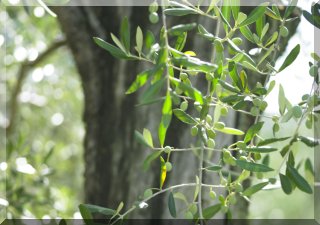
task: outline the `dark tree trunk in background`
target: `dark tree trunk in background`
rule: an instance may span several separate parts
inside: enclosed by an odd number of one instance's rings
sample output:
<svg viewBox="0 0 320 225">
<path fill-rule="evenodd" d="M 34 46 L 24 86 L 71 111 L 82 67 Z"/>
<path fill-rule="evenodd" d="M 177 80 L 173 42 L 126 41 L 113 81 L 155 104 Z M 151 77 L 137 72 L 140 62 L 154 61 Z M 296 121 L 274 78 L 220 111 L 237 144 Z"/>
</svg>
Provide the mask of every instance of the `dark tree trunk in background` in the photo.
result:
<svg viewBox="0 0 320 225">
<path fill-rule="evenodd" d="M 135 30 L 138 24 L 145 31 L 148 23 L 148 7 L 55 7 L 54 11 L 58 14 L 58 19 L 65 34 L 76 63 L 81 80 L 85 98 L 84 119 L 86 133 L 84 143 L 85 176 L 84 191 L 85 195 L 84 202 L 114 208 L 122 201 L 126 204 L 127 209 L 141 195 L 146 188 L 159 186 L 159 169 L 156 164 L 149 172 L 142 172 L 142 161 L 149 152 L 136 143 L 133 135 L 135 130 L 141 130 L 146 127 L 156 134 L 161 111 L 161 105 L 135 108 L 137 101 L 137 95 L 124 96 L 125 91 L 134 79 L 136 74 L 143 69 L 139 62 L 128 62 L 115 59 L 104 50 L 94 44 L 92 37 L 97 36 L 110 42 L 110 32 L 118 34 L 119 26 L 123 17 L 127 15 L 130 21 L 132 38 L 135 34 Z M 191 153 L 179 153 L 172 156 L 174 170 L 168 176 L 166 185 L 190 182 L 194 182 L 198 165 L 197 158 Z M 132 218 L 169 218 L 165 198 L 158 198 L 151 202 L 148 210 L 141 210 L 132 215 Z M 181 126 L 174 120 L 168 132 L 167 144 L 178 147 L 188 147 L 189 141 L 189 128 Z M 233 126 L 241 121 L 241 129 L 246 130 L 252 121 L 240 119 L 231 113 L 227 123 L 228 126 Z M 200 53 L 204 49 L 208 49 L 209 43 L 203 44 L 203 40 L 195 40 L 193 45 L 187 46 Z M 221 146 L 228 144 L 233 140 L 220 137 L 217 143 Z M 207 183 L 211 182 L 213 178 L 204 177 Z M 193 196 L 193 187 L 186 192 Z M 246 210 L 241 209 L 244 213 L 238 215 L 245 217 Z M 205 51 L 206 56 L 211 55 L 211 51 Z M 213 22 L 209 23 L 214 33 Z M 218 154 L 212 157 L 220 157 Z"/>
</svg>

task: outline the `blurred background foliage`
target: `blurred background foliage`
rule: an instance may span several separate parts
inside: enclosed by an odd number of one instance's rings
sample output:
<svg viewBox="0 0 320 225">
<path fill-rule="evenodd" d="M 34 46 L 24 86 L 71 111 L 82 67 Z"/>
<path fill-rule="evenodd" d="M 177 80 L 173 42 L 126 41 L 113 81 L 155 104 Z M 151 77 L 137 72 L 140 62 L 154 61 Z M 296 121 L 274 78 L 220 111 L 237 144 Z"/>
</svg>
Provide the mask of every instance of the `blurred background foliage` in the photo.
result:
<svg viewBox="0 0 320 225">
<path fill-rule="evenodd" d="M 70 52 L 66 47 L 62 46 L 42 62 L 29 69 L 24 80 L 18 99 L 18 113 L 15 119 L 15 128 L 6 139 L 6 151 L 1 151 L 0 174 L 0 198 L 1 216 L 8 218 L 50 218 L 55 217 L 78 218 L 77 205 L 83 201 L 82 190 L 83 180 L 82 141 L 84 134 L 84 129 L 81 118 L 83 106 L 83 96 L 80 82 Z M 55 18 L 47 14 L 42 7 L 5 7 L 0 4 L 0 45 L 1 49 L 0 54 L 4 65 L 0 67 L 1 81 L 1 96 L 5 96 L 3 104 L 8 106 L 17 81 L 20 67 L 26 61 L 33 61 L 55 41 L 63 39 L 63 35 Z M 278 189 L 261 192 L 253 197 L 250 212 L 250 218 L 313 218 L 313 195 L 307 195 L 295 189 L 293 196 L 286 196 L 278 185 Z M 8 124 L 5 107 L 1 107 L 0 118 L 0 127 L 5 128 Z M 301 159 L 313 158 L 314 151 L 299 152 L 297 157 Z M 264 137 L 272 137 L 271 128 L 273 124 L 271 120 L 262 132 Z M 295 123 L 291 121 L 279 136 L 291 136 L 288 132 L 295 127 Z M 271 166 L 280 164 L 276 157 L 271 156 Z M 313 131 L 304 128 L 305 136 L 314 136 Z M 303 211 L 296 204 L 303 206 L 308 205 L 309 209 Z M 310 86 L 305 88 L 306 93 L 310 88 L 313 79 L 309 79 Z M 5 140 L 1 140 L 3 147 Z"/>
<path fill-rule="evenodd" d="M 17 125 L 7 138 L 6 159 L 1 150 L 1 189 L 7 192 L 1 191 L 2 208 L 9 204 L 5 217 L 9 218 L 34 217 L 38 218 L 47 217 L 58 217 L 72 218 L 82 198 L 82 175 L 83 171 L 82 154 L 82 140 L 84 133 L 81 117 L 82 113 L 82 102 L 83 96 L 79 80 L 69 50 L 62 46 L 38 64 L 27 71 L 18 98 L 18 113 L 13 122 Z M 5 42 L 5 51 L 1 51 L 1 56 L 4 60 L 5 66 L 1 68 L 0 73 L 7 76 L 1 78 L 3 83 L 6 87 L 6 105 L 9 106 L 11 95 L 16 87 L 20 66 L 27 60 L 33 61 L 53 43 L 63 38 L 56 19 L 46 13 L 42 7 L 5 7 L 1 4 L 0 13 L 0 22 L 1 26 L 0 43 L 2 50 Z M 1 108 L 0 122 L 2 127 L 6 127 L 8 122 L 3 108 Z"/>
</svg>

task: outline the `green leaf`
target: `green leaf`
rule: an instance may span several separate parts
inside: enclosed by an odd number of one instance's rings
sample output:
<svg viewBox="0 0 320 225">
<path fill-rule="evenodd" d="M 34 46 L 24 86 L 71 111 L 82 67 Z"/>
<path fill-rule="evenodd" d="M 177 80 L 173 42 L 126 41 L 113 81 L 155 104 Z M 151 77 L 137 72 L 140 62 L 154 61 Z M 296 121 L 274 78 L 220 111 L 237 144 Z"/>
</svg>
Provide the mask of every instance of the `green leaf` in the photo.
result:
<svg viewBox="0 0 320 225">
<path fill-rule="evenodd" d="M 170 192 L 169 195 L 168 202 L 168 206 L 170 214 L 172 217 L 176 218 L 177 214 L 176 213 L 176 209 L 174 197 L 172 192 Z"/>
<path fill-rule="evenodd" d="M 117 37 L 112 33 L 111 32 L 111 37 L 114 43 L 124 52 L 126 52 L 126 49 L 125 48 Z"/>
<path fill-rule="evenodd" d="M 165 102 L 164 102 L 162 110 L 162 118 L 159 127 L 158 131 L 159 141 L 162 148 L 163 146 L 165 141 L 166 133 L 171 121 L 172 115 L 172 101 L 170 93 L 170 91 L 167 91 Z"/>
<path fill-rule="evenodd" d="M 184 92 L 186 95 L 187 96 L 200 103 L 201 105 L 204 102 L 203 97 L 200 91 L 195 88 L 190 86 L 190 85 L 180 82 L 181 81 L 175 78 L 170 78 L 171 82 Z"/>
<path fill-rule="evenodd" d="M 144 160 L 143 164 L 143 168 L 145 171 L 149 169 L 151 162 L 158 158 L 159 158 L 159 157 L 162 153 L 162 151 L 156 151 L 148 155 L 148 157 Z"/>
<path fill-rule="evenodd" d="M 143 45 L 143 33 L 140 27 L 138 25 L 136 32 L 136 47 L 137 47 L 136 49 L 139 54 L 141 54 Z"/>
<path fill-rule="evenodd" d="M 257 153 L 268 153 L 273 152 L 279 150 L 276 148 L 274 148 L 267 146 L 263 147 L 249 147 L 245 149 L 245 151 Z"/>
<path fill-rule="evenodd" d="M 289 139 L 291 137 L 285 137 L 281 138 L 274 138 L 266 139 L 262 141 L 261 140 L 258 144 L 258 146 L 264 146 L 272 143 L 284 141 Z"/>
<path fill-rule="evenodd" d="M 147 147 L 151 147 L 147 141 L 145 140 L 144 135 L 143 135 L 139 132 L 135 130 L 135 137 L 139 143 L 146 146 Z"/>
<path fill-rule="evenodd" d="M 153 142 L 151 133 L 148 129 L 144 128 L 143 133 L 144 140 L 148 143 L 149 146 L 153 148 Z"/>
<path fill-rule="evenodd" d="M 287 170 L 289 178 L 293 181 L 300 190 L 309 194 L 312 194 L 313 192 L 310 186 L 306 180 L 301 176 L 295 168 L 289 165 L 287 165 Z"/>
<path fill-rule="evenodd" d="M 247 170 L 253 172 L 267 172 L 274 171 L 273 169 L 265 165 L 261 164 L 253 163 L 254 162 L 249 162 L 242 160 L 236 160 L 236 165 L 245 170 Z"/>
<path fill-rule="evenodd" d="M 223 88 L 224 88 L 229 91 L 240 94 L 241 92 L 236 88 L 226 82 L 222 80 L 219 80 L 219 82 Z"/>
<path fill-rule="evenodd" d="M 86 219 L 93 219 L 92 214 L 93 213 L 99 213 L 108 216 L 113 216 L 116 212 L 115 210 L 108 208 L 98 206 L 89 204 L 80 204 L 79 206 L 80 212 L 83 218 Z M 84 215 L 82 214 L 83 212 L 84 214 Z"/>
<path fill-rule="evenodd" d="M 90 211 L 84 204 L 80 204 L 79 206 L 79 210 L 81 215 L 84 220 L 92 220 L 93 218 L 93 217 Z"/>
<path fill-rule="evenodd" d="M 176 36 L 179 36 L 181 33 L 189 31 L 195 28 L 198 25 L 195 23 L 190 23 L 188 24 L 183 24 L 177 25 L 169 29 L 168 30 L 168 34 Z"/>
<path fill-rule="evenodd" d="M 222 168 L 222 166 L 218 165 L 213 165 L 215 166 L 210 166 L 205 168 L 205 170 L 216 172 L 221 170 Z"/>
<path fill-rule="evenodd" d="M 178 109 L 174 109 L 173 112 L 176 117 L 181 121 L 188 124 L 192 125 L 196 125 L 197 123 L 198 122 L 194 119 L 188 114 L 183 111 L 184 110 Z"/>
<path fill-rule="evenodd" d="M 229 0 L 224 1 L 226 2 L 226 5 L 222 5 L 221 10 L 222 14 L 226 21 L 228 21 L 228 23 L 230 22 L 231 12 L 231 6 L 227 3 L 230 3 Z M 226 24 L 222 25 L 224 26 L 224 30 L 227 31 L 228 31 L 228 25 Z"/>
<path fill-rule="evenodd" d="M 276 20 L 281 20 L 282 19 L 279 13 L 279 15 L 278 15 L 271 9 L 267 7 L 265 13 L 267 15 L 272 18 Z"/>
<path fill-rule="evenodd" d="M 285 13 L 283 18 L 285 19 L 288 18 L 296 7 L 298 0 L 293 0 L 289 3 L 291 4 L 287 7 L 286 8 Z"/>
<path fill-rule="evenodd" d="M 137 75 L 136 79 L 135 80 L 131 85 L 126 92 L 126 94 L 130 94 L 135 92 L 140 88 L 145 85 L 148 79 L 152 74 L 150 70 L 145 70 L 147 71 L 144 71 Z"/>
<path fill-rule="evenodd" d="M 221 204 L 218 204 L 211 206 L 204 209 L 203 210 L 202 214 L 203 214 L 204 219 L 210 219 L 216 215 L 220 210 L 221 208 Z M 195 217 L 198 218 L 198 217 L 199 216 Z"/>
<path fill-rule="evenodd" d="M 161 190 L 166 179 L 167 170 L 166 165 L 166 163 L 162 156 L 160 156 L 161 171 L 160 174 L 160 188 Z"/>
<path fill-rule="evenodd" d="M 242 64 L 242 66 L 246 68 L 255 72 L 261 73 L 257 68 L 257 67 L 252 64 L 251 63 L 247 61 L 243 61 Z"/>
<path fill-rule="evenodd" d="M 267 185 L 268 185 L 269 182 L 264 182 L 262 183 L 261 183 L 254 185 L 250 187 L 245 190 L 244 189 L 243 195 L 248 197 L 254 194 L 262 189 Z"/>
<path fill-rule="evenodd" d="M 130 51 L 130 31 L 128 19 L 129 18 L 125 17 L 124 18 L 122 21 L 120 31 L 121 42 L 122 42 L 128 52 Z"/>
<path fill-rule="evenodd" d="M 185 45 L 187 37 L 187 32 L 184 32 L 179 35 L 175 44 L 175 49 L 179 51 L 182 51 Z"/>
<path fill-rule="evenodd" d="M 279 88 L 278 101 L 279 107 L 279 111 L 281 115 L 283 115 L 285 111 L 286 107 L 286 100 L 284 92 L 284 90 L 281 84 L 280 83 Z"/>
<path fill-rule="evenodd" d="M 191 14 L 196 14 L 198 13 L 194 10 L 190 8 L 168 8 L 170 9 L 165 9 L 164 12 L 166 15 L 177 16 L 183 16 Z"/>
<path fill-rule="evenodd" d="M 224 27 L 228 27 L 228 28 L 232 29 L 228 21 L 225 17 L 221 11 L 219 7 L 215 6 L 214 5 L 214 10 L 216 15 L 219 15 L 223 23 L 225 24 Z"/>
<path fill-rule="evenodd" d="M 246 133 L 244 140 L 245 143 L 249 142 L 249 140 L 250 142 L 253 137 L 254 139 L 254 137 L 261 129 L 264 123 L 265 122 L 257 122 L 257 123 L 251 126 Z"/>
<path fill-rule="evenodd" d="M 254 9 L 249 15 L 246 20 L 245 20 L 238 26 L 242 27 L 240 26 L 245 26 L 250 24 L 256 22 L 257 19 L 261 17 L 264 13 L 266 8 L 269 4 L 270 3 L 263 3 L 261 4 Z"/>
<path fill-rule="evenodd" d="M 117 58 L 124 59 L 129 59 L 129 56 L 124 52 L 120 49 L 114 46 L 107 42 L 106 42 L 100 38 L 96 37 L 93 38 L 96 44 L 106 50 L 113 56 Z"/>
<path fill-rule="evenodd" d="M 265 47 L 269 46 L 270 45 L 276 41 L 278 37 L 278 32 L 276 32 L 278 31 L 274 32 L 272 36 L 267 40 Z"/>
<path fill-rule="evenodd" d="M 143 94 L 140 99 L 140 102 L 143 103 L 147 102 L 154 99 L 157 94 L 159 93 L 165 82 L 165 78 L 163 78 L 159 80 L 152 85 L 148 87 L 148 88 Z"/>
<path fill-rule="evenodd" d="M 292 187 L 290 179 L 286 176 L 280 173 L 279 176 L 280 174 L 280 179 L 282 190 L 283 190 L 285 194 L 290 194 L 292 191 Z"/>
<path fill-rule="evenodd" d="M 220 130 L 220 132 L 232 135 L 244 135 L 244 132 L 240 130 L 234 128 L 226 127 L 222 128 L 224 129 L 218 129 L 219 132 Z"/>
<path fill-rule="evenodd" d="M 188 68 L 189 69 L 201 70 L 202 72 L 207 73 L 213 72 L 217 69 L 217 65 L 207 62 L 206 62 L 194 57 L 185 56 L 181 56 L 181 57 L 174 58 L 173 57 L 172 62 L 179 65 L 180 66 L 184 66 Z"/>
<path fill-rule="evenodd" d="M 199 23 L 198 28 L 199 34 L 203 37 L 211 41 L 214 41 L 215 38 L 214 35 L 209 32 L 200 24 Z"/>
<path fill-rule="evenodd" d="M 272 45 L 263 56 L 260 60 L 258 64 L 257 63 L 258 67 L 270 54 L 274 51 L 274 45 Z"/>
<path fill-rule="evenodd" d="M 310 137 L 298 136 L 298 140 L 302 142 L 309 147 L 314 147 L 318 145 L 319 145 L 319 141 L 314 139 L 315 138 Z"/>
<path fill-rule="evenodd" d="M 151 49 L 152 46 L 155 42 L 155 38 L 152 32 L 148 30 L 146 34 L 145 43 L 145 45 L 147 49 Z"/>
<path fill-rule="evenodd" d="M 291 51 L 279 69 L 278 72 L 280 72 L 293 63 L 293 62 L 297 57 L 300 51 L 300 44 L 297 44 Z"/>
<path fill-rule="evenodd" d="M 235 21 L 237 20 L 240 9 L 240 0 L 233 0 L 232 3 L 231 8 L 233 17 Z"/>
</svg>

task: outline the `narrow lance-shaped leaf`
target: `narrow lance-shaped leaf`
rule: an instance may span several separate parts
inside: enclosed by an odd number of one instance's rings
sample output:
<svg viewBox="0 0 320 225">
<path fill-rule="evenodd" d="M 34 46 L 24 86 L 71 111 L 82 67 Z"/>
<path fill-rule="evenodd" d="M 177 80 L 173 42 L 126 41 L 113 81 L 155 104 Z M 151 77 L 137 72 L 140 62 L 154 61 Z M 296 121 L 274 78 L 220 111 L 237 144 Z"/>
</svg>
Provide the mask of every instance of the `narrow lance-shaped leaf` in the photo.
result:
<svg viewBox="0 0 320 225">
<path fill-rule="evenodd" d="M 210 206 L 204 209 L 203 210 L 202 214 L 203 214 L 204 219 L 210 219 L 219 212 L 221 208 L 221 204 L 215 204 L 217 205 Z M 197 216 L 196 218 L 198 218 L 198 213 Z"/>
<path fill-rule="evenodd" d="M 189 31 L 193 29 L 198 25 L 195 23 L 191 23 L 189 24 L 183 24 L 177 25 L 173 27 L 168 30 L 168 34 L 177 36 L 184 32 L 185 32 Z"/>
<path fill-rule="evenodd" d="M 129 18 L 125 17 L 124 18 L 122 21 L 120 31 L 121 42 L 123 43 L 125 47 L 128 52 L 130 51 L 130 29 L 128 19 Z"/>
<path fill-rule="evenodd" d="M 137 75 L 137 76 L 135 80 L 131 85 L 126 92 L 126 94 L 130 94 L 136 92 L 140 87 L 144 86 L 148 79 L 152 74 L 150 70 L 145 70 L 147 71 L 144 71 Z"/>
<path fill-rule="evenodd" d="M 176 117 L 181 121 L 185 123 L 193 125 L 197 124 L 197 121 L 194 119 L 188 114 L 183 111 L 184 110 L 178 109 L 174 109 L 173 112 Z"/>
<path fill-rule="evenodd" d="M 284 92 L 284 90 L 281 84 L 280 83 L 279 88 L 278 101 L 279 107 L 279 111 L 281 115 L 283 115 L 285 111 L 286 107 L 286 100 Z"/>
<path fill-rule="evenodd" d="M 255 124 L 250 127 L 247 132 L 245 136 L 244 141 L 246 143 L 250 141 L 251 141 L 252 137 L 253 139 L 254 137 L 261 129 L 264 123 L 265 122 L 259 122 Z"/>
<path fill-rule="evenodd" d="M 170 91 L 167 91 L 165 102 L 164 102 L 162 110 L 162 118 L 159 127 L 158 131 L 159 141 L 162 148 L 163 146 L 165 141 L 166 133 L 171 121 L 172 115 L 172 102 L 171 98 Z"/>
<path fill-rule="evenodd" d="M 177 215 L 176 210 L 175 202 L 173 193 L 171 192 L 170 191 L 168 201 L 168 205 L 169 211 L 172 217 L 176 218 Z"/>
<path fill-rule="evenodd" d="M 257 19 L 261 17 L 264 13 L 266 8 L 269 4 L 270 3 L 263 3 L 261 4 L 254 9 L 249 15 L 246 20 L 245 20 L 239 25 L 242 26 L 248 25 L 255 22 L 256 22 Z"/>
<path fill-rule="evenodd" d="M 291 51 L 279 69 L 278 72 L 280 72 L 293 63 L 293 62 L 297 57 L 300 52 L 300 44 L 297 44 Z"/>
<path fill-rule="evenodd" d="M 123 59 L 127 59 L 129 58 L 127 54 L 120 49 L 114 46 L 107 42 L 106 42 L 100 38 L 96 37 L 93 38 L 96 44 L 106 50 L 113 56 L 117 58 Z"/>
<path fill-rule="evenodd" d="M 306 180 L 301 176 L 295 168 L 289 165 L 287 165 L 287 170 L 289 178 L 293 181 L 300 190 L 309 194 L 312 194 L 312 190 L 310 186 Z"/>
<path fill-rule="evenodd" d="M 298 140 L 299 140 L 309 147 L 314 147 L 318 145 L 319 145 L 319 141 L 311 137 L 298 136 Z"/>
<path fill-rule="evenodd" d="M 245 151 L 257 153 L 268 153 L 273 152 L 278 150 L 277 148 L 273 148 L 268 146 L 263 146 L 265 147 L 249 147 L 245 149 Z"/>
<path fill-rule="evenodd" d="M 268 172 L 273 171 L 273 169 L 265 165 L 261 164 L 253 163 L 254 162 L 249 162 L 242 160 L 236 160 L 236 162 L 237 166 L 238 166 L 243 169 L 246 170 L 253 172 Z"/>
<path fill-rule="evenodd" d="M 164 12 L 166 15 L 177 16 L 183 16 L 191 14 L 196 14 L 198 13 L 194 10 L 190 8 L 168 8 L 170 9 L 165 9 Z"/>
<path fill-rule="evenodd" d="M 138 25 L 136 32 L 136 49 L 139 54 L 140 55 L 142 51 L 143 43 L 143 33 L 140 27 Z"/>
<path fill-rule="evenodd" d="M 166 176 L 167 172 L 165 160 L 160 156 L 161 171 L 160 172 L 160 188 L 161 190 L 163 186 L 166 179 Z"/>
<path fill-rule="evenodd" d="M 153 148 L 153 141 L 151 133 L 148 129 L 145 128 L 143 131 L 143 136 L 145 140 L 148 144 L 149 146 Z"/>
<path fill-rule="evenodd" d="M 286 176 L 280 173 L 279 176 L 280 176 L 280 180 L 282 189 L 283 190 L 285 194 L 290 194 L 292 191 L 292 187 L 290 179 Z"/>
<path fill-rule="evenodd" d="M 152 85 L 148 87 L 148 88 L 141 97 L 140 100 L 141 103 L 144 103 L 153 100 L 155 97 L 160 91 L 164 84 L 165 80 L 165 78 L 163 78 L 157 81 Z"/>
<path fill-rule="evenodd" d="M 296 7 L 298 0 L 291 0 L 290 5 L 286 8 L 285 13 L 283 18 L 285 19 L 288 18 Z"/>
<path fill-rule="evenodd" d="M 238 129 L 233 128 L 229 127 L 225 127 L 222 129 L 217 130 L 220 131 L 220 132 L 232 135 L 244 135 L 244 132 Z"/>
<path fill-rule="evenodd" d="M 151 147 L 147 141 L 145 140 L 144 135 L 143 136 L 140 132 L 136 131 L 135 132 L 135 137 L 139 143 L 148 147 Z"/>
<path fill-rule="evenodd" d="M 162 151 L 156 151 L 148 155 L 148 157 L 144 160 L 143 164 L 143 168 L 145 171 L 149 169 L 151 162 L 158 158 L 159 158 L 159 157 L 162 153 Z"/>
<path fill-rule="evenodd" d="M 258 144 L 258 146 L 262 146 L 267 145 L 272 143 L 284 141 L 289 139 L 291 137 L 284 137 L 282 138 L 274 138 L 266 139 L 262 141 L 261 140 Z"/>
<path fill-rule="evenodd" d="M 243 193 L 243 195 L 248 197 L 254 194 L 262 189 L 267 185 L 268 185 L 269 182 L 262 182 L 264 183 L 260 183 L 252 186 L 246 189 Z"/>
</svg>

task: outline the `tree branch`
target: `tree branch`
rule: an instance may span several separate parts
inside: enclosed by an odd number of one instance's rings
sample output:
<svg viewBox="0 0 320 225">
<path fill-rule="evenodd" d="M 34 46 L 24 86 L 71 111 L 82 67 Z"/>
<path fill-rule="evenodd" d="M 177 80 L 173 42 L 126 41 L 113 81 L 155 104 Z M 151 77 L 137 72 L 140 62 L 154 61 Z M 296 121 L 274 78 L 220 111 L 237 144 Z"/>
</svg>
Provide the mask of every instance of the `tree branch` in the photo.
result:
<svg viewBox="0 0 320 225">
<path fill-rule="evenodd" d="M 63 40 L 57 40 L 50 45 L 46 50 L 39 55 L 37 59 L 33 61 L 29 61 L 27 60 L 22 63 L 19 69 L 17 77 L 17 81 L 11 95 L 9 109 L 10 109 L 9 114 L 9 123 L 7 127 L 6 128 L 6 133 L 7 137 L 10 137 L 13 131 L 14 126 L 15 118 L 18 112 L 18 97 L 21 91 L 22 86 L 28 72 L 28 71 L 42 62 L 56 50 L 66 44 L 66 40 L 62 39 Z"/>
</svg>

